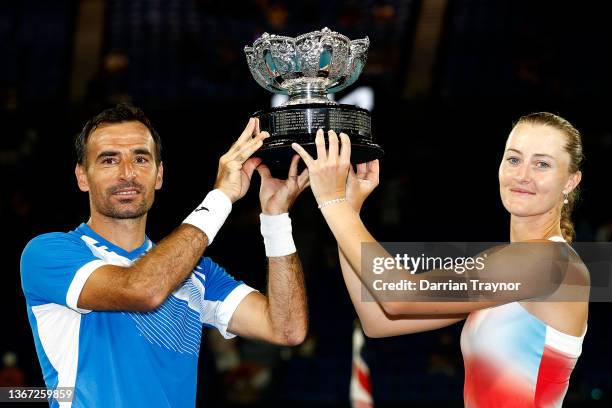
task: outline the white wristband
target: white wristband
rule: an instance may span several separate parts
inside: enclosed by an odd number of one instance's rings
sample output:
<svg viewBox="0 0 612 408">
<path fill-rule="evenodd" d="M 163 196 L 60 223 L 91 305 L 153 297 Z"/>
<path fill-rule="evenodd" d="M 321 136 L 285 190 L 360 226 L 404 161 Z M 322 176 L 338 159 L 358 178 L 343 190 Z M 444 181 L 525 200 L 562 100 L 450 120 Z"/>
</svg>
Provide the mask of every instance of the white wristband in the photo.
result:
<svg viewBox="0 0 612 408">
<path fill-rule="evenodd" d="M 264 239 L 265 251 L 267 257 L 276 257 L 289 255 L 296 252 L 296 248 L 293 242 L 291 220 L 287 212 L 277 215 L 270 215 L 260 214 L 261 228 L 261 233 Z"/>
<path fill-rule="evenodd" d="M 183 222 L 195 226 L 204 232 L 208 238 L 208 245 L 210 245 L 231 211 L 232 207 L 232 201 L 221 191 L 216 189 L 209 192 L 203 201 Z"/>
</svg>

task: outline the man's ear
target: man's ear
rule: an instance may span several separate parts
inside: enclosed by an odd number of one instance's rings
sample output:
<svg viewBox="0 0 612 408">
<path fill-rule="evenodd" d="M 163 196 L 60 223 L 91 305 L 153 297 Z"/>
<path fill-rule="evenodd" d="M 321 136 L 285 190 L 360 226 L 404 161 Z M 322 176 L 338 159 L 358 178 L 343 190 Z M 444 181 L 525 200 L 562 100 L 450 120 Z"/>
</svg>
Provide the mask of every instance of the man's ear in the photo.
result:
<svg viewBox="0 0 612 408">
<path fill-rule="evenodd" d="M 160 190 L 162 186 L 163 182 L 163 162 L 160 162 L 159 167 L 158 165 L 156 180 L 155 186 L 155 190 Z"/>
<path fill-rule="evenodd" d="M 75 174 L 77 181 L 78 186 L 80 190 L 84 192 L 88 192 L 89 191 L 89 187 L 86 174 L 86 170 L 85 167 L 80 164 L 77 163 L 75 167 Z"/>
</svg>

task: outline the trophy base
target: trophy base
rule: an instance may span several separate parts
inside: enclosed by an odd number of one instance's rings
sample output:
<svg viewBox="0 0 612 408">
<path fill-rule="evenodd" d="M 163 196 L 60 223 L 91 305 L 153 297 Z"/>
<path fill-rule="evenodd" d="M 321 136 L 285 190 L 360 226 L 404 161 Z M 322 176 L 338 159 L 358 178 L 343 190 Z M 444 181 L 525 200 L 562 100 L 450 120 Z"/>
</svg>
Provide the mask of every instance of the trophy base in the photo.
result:
<svg viewBox="0 0 612 408">
<path fill-rule="evenodd" d="M 257 112 L 253 116 L 259 118 L 261 131 L 267 131 L 271 135 L 255 155 L 261 158 L 268 167 L 279 170 L 288 169 L 289 163 L 295 152 L 291 147 L 291 143 L 299 143 L 311 156 L 316 157 L 315 135 L 318 129 L 333 130 L 337 133 L 345 133 L 351 138 L 351 163 L 361 163 L 380 158 L 384 155 L 383 149 L 372 141 L 370 113 L 366 110 L 352 105 L 315 103 L 309 104 L 299 104 L 275 108 Z"/>
<path fill-rule="evenodd" d="M 261 158 L 266 165 L 271 169 L 280 171 L 288 169 L 292 157 L 297 154 L 290 145 L 295 141 L 290 141 L 285 145 L 281 145 L 270 147 L 263 146 L 253 155 Z M 355 143 L 351 137 L 351 162 L 354 164 L 362 163 L 381 158 L 384 154 L 383 149 L 378 145 L 372 143 L 368 144 L 363 144 Z M 317 157 L 315 142 L 302 143 L 296 142 L 300 144 L 313 158 Z"/>
</svg>

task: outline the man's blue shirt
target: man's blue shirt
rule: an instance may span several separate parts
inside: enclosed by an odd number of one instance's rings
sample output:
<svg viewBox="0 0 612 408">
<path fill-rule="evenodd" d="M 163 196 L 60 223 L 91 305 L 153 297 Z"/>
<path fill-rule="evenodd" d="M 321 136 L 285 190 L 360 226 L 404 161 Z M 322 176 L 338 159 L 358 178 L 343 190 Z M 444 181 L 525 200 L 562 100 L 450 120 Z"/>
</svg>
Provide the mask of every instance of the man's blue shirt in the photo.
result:
<svg viewBox="0 0 612 408">
<path fill-rule="evenodd" d="M 191 275 L 173 292 L 159 308 L 151 312 L 116 312 L 83 310 L 77 307 L 78 298 L 87 279 L 94 270 L 105 264 L 128 266 L 152 247 L 152 243 L 147 237 L 141 247 L 128 252 L 102 238 L 83 223 L 73 231 L 66 233 L 47 233 L 32 239 L 25 248 L 21 260 L 22 287 L 26 298 L 27 312 L 44 378 L 48 388 L 75 387 L 75 397 L 72 404 L 61 403 L 62 407 L 195 407 L 198 356 L 203 325 L 217 328 L 225 338 L 234 337 L 227 330 L 232 315 L 238 305 L 253 289 L 231 277 L 224 269 L 206 257 L 201 258 Z M 54 400 L 51 406 L 61 406 Z"/>
</svg>

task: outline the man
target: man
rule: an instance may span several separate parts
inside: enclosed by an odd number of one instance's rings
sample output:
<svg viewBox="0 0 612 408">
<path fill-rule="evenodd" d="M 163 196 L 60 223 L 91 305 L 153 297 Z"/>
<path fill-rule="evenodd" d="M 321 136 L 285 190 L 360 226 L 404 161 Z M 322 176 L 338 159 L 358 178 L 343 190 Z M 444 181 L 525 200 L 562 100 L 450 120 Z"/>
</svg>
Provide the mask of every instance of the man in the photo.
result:
<svg viewBox="0 0 612 408">
<path fill-rule="evenodd" d="M 259 131 L 257 119 L 251 119 L 240 137 L 220 160 L 215 187 L 179 227 L 154 247 L 145 234 L 147 214 L 152 205 L 155 191 L 161 188 L 163 177 L 160 137 L 140 109 L 127 105 L 120 105 L 101 113 L 87 123 L 76 141 L 77 161 L 75 172 L 79 189 L 89 193 L 91 217 L 72 232 L 43 234 L 30 241 L 24 250 L 21 262 L 22 285 L 37 352 L 47 388 L 76 387 L 73 404 L 52 401 L 51 406 L 94 407 L 160 407 L 195 406 L 197 363 L 202 326 L 215 326 L 227 339 L 236 335 L 292 346 L 303 341 L 307 328 L 307 313 L 302 270 L 293 242 L 288 209 L 308 183 L 308 172 L 297 175 L 298 156 L 292 161 L 287 180 L 274 179 L 259 158 L 249 158 L 269 135 Z M 212 260 L 202 256 L 231 211 L 232 203 L 246 195 L 255 168 L 261 176 L 261 228 L 269 263 L 267 297 L 234 279 Z"/>
</svg>

